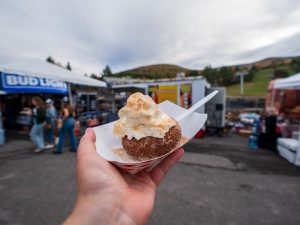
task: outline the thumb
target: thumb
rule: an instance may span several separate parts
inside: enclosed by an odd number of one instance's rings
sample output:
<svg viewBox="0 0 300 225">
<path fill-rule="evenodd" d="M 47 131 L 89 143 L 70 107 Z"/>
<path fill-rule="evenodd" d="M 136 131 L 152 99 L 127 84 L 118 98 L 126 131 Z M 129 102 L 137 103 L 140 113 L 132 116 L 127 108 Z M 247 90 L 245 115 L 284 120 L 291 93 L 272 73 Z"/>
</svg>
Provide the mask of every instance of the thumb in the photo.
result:
<svg viewBox="0 0 300 225">
<path fill-rule="evenodd" d="M 81 139 L 77 152 L 77 165 L 84 166 L 90 166 L 95 164 L 98 165 L 105 165 L 109 163 L 96 152 L 96 144 L 95 146 L 96 136 L 94 130 L 91 128 L 87 128 L 84 135 Z"/>
<path fill-rule="evenodd" d="M 78 157 L 80 157 L 84 154 L 94 154 L 96 150 L 95 141 L 96 141 L 96 137 L 94 132 L 93 129 L 89 128 L 87 129 L 86 130 L 84 136 L 81 138 L 78 149 Z"/>
</svg>

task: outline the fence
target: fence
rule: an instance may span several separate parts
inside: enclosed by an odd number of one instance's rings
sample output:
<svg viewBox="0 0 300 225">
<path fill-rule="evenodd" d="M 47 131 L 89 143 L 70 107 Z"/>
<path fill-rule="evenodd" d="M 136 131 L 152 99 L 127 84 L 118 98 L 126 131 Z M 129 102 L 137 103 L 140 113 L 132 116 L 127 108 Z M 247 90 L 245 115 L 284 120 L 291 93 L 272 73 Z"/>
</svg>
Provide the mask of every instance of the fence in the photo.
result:
<svg viewBox="0 0 300 225">
<path fill-rule="evenodd" d="M 251 109 L 251 108 L 256 109 L 264 109 L 265 107 L 265 98 L 239 97 L 227 97 L 226 100 L 226 110 L 228 111 L 236 109 L 242 109 L 246 108 Z"/>
<path fill-rule="evenodd" d="M 110 111 L 92 111 L 90 112 L 85 112 L 79 113 L 78 118 L 77 116 L 77 121 L 79 121 L 80 125 L 81 128 L 92 127 L 107 123 L 112 122 L 118 119 L 118 115 L 117 113 L 113 113 Z"/>
</svg>

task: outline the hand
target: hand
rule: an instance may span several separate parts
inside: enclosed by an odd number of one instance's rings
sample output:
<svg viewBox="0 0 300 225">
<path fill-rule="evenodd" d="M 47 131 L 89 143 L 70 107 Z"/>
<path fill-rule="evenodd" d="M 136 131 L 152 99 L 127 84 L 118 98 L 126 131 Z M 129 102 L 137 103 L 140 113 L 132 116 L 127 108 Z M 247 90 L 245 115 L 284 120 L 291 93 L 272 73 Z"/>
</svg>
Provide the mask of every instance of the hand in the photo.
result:
<svg viewBox="0 0 300 225">
<path fill-rule="evenodd" d="M 160 183 L 165 175 L 180 158 L 184 152 L 182 148 L 175 151 L 167 157 L 150 172 L 142 171 L 136 174 L 132 175 L 116 167 L 97 154 L 95 144 L 96 138 L 93 129 L 87 129 L 85 134 L 81 139 L 77 155 L 77 171 L 78 193 L 76 205 L 74 210 L 64 224 L 146 224 L 151 214 L 154 205 L 154 201 L 157 187 Z"/>
</svg>

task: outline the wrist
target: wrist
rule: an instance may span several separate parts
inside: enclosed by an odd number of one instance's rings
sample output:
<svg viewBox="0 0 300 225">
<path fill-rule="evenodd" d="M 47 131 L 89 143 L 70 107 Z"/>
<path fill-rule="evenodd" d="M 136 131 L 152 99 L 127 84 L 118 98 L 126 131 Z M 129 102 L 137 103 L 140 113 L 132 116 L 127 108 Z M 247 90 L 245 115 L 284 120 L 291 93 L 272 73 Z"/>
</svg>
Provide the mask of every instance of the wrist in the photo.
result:
<svg viewBox="0 0 300 225">
<path fill-rule="evenodd" d="M 65 222 L 64 225 L 73 224 L 71 225 L 84 224 L 88 225 L 91 224 L 120 224 L 124 225 L 129 224 L 136 224 L 125 211 L 118 202 L 123 201 L 120 200 L 114 204 L 110 201 L 104 199 L 100 202 L 96 202 L 84 200 L 78 200 L 74 209 L 72 213 L 69 217 Z"/>
</svg>

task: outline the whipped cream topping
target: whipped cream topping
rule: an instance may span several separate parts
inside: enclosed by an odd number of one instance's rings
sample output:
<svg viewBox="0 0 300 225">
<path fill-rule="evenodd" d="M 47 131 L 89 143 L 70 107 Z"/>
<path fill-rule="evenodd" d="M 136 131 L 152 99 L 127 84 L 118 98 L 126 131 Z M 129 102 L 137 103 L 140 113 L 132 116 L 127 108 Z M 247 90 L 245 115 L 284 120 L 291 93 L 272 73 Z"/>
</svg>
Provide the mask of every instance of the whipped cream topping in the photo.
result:
<svg viewBox="0 0 300 225">
<path fill-rule="evenodd" d="M 120 118 L 115 124 L 113 132 L 114 136 L 121 139 L 126 136 L 130 141 L 133 137 L 138 140 L 145 137 L 150 136 L 158 138 L 163 138 L 170 128 L 176 125 L 175 121 L 165 114 L 160 110 L 155 102 L 147 95 L 138 92 L 133 94 L 129 97 L 127 101 L 127 105 L 120 109 L 118 114 Z"/>
</svg>

